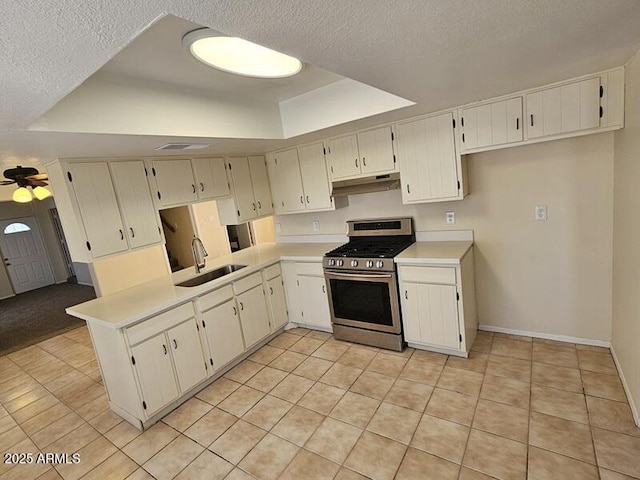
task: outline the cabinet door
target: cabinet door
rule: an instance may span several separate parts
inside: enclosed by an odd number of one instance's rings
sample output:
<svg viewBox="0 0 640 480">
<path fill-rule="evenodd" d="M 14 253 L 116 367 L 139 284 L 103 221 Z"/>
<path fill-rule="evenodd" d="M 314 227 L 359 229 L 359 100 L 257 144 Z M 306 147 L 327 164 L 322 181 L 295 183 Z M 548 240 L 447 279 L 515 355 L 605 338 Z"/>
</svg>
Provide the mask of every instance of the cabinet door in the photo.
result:
<svg viewBox="0 0 640 480">
<path fill-rule="evenodd" d="M 272 214 L 273 210 L 272 201 L 267 172 L 265 157 L 261 156 L 251 156 L 253 157 L 248 157 L 252 184 L 256 206 L 257 216 L 263 216 Z"/>
<path fill-rule="evenodd" d="M 273 177 L 277 178 L 277 184 L 280 190 L 278 197 L 280 198 L 282 210 L 287 213 L 305 210 L 304 194 L 301 174 L 298 161 L 298 153 L 296 148 L 276 153 L 274 157 L 274 167 L 270 173 L 273 172 Z"/>
<path fill-rule="evenodd" d="M 112 162 L 110 166 L 126 229 L 129 245 L 133 248 L 149 245 L 160 242 L 162 238 L 157 220 L 157 213 L 153 203 L 147 181 L 147 174 L 143 161 L 127 161 L 125 162 Z"/>
<path fill-rule="evenodd" d="M 324 277 L 300 275 L 298 277 L 299 289 L 302 300 L 302 321 L 306 324 L 318 326 L 324 329 L 332 329 L 331 320 L 325 281 Z"/>
<path fill-rule="evenodd" d="M 197 200 L 196 186 L 194 181 L 192 169 L 190 160 L 185 159 L 179 160 L 153 160 L 152 165 L 152 172 L 155 177 L 158 190 L 158 199 L 161 206 L 168 206 L 186 204 L 193 202 Z"/>
<path fill-rule="evenodd" d="M 527 95 L 526 99 L 527 105 L 527 137 L 532 138 L 600 127 L 600 78 L 590 79 L 537 92 Z"/>
<path fill-rule="evenodd" d="M 197 190 L 197 195 L 199 200 L 212 199 L 228 196 L 230 193 L 229 185 L 224 164 L 224 159 L 220 157 L 212 158 L 195 158 L 191 160 L 193 167 Z"/>
<path fill-rule="evenodd" d="M 409 203 L 454 198 L 459 196 L 459 183 L 457 173 L 457 157 L 455 151 L 453 132 L 453 116 L 450 112 L 437 116 L 398 125 L 396 130 L 398 159 L 400 163 L 400 171 L 402 186 L 403 203 Z"/>
<path fill-rule="evenodd" d="M 271 330 L 274 331 L 288 323 L 288 319 L 284 288 L 283 280 L 281 276 L 276 277 L 267 281 L 267 296 L 271 318 Z"/>
<path fill-rule="evenodd" d="M 461 144 L 464 151 L 468 150 L 513 142 L 522 141 L 522 99 L 519 97 L 512 99 L 462 110 L 461 125 Z"/>
<path fill-rule="evenodd" d="M 451 285 L 424 284 L 420 283 L 404 282 L 401 288 L 403 315 L 403 324 L 405 331 L 405 337 L 407 341 L 414 341 L 458 350 L 460 346 L 456 287 Z"/>
<path fill-rule="evenodd" d="M 267 336 L 271 331 L 268 315 L 268 312 L 262 285 L 259 285 L 237 296 L 240 319 L 246 347 L 249 348 Z"/>
<path fill-rule="evenodd" d="M 142 342 L 131 349 L 135 362 L 134 367 L 137 374 L 147 417 L 151 416 L 155 412 L 178 397 L 179 391 L 171 361 L 170 351 L 165 332 Z"/>
<path fill-rule="evenodd" d="M 211 356 L 210 363 L 215 371 L 243 353 L 245 350 L 235 299 L 231 299 L 224 303 L 207 311 L 202 314 L 204 332 L 208 343 L 209 349 Z"/>
<path fill-rule="evenodd" d="M 237 211 L 238 222 L 243 222 L 257 217 L 257 206 L 254 196 L 248 157 L 235 157 L 228 160 L 228 167 L 232 178 L 233 194 Z"/>
<path fill-rule="evenodd" d="M 107 163 L 96 162 L 94 163 L 73 163 L 68 165 L 68 171 L 80 212 L 91 254 L 94 258 L 127 250 L 128 248 L 121 216 Z"/>
<path fill-rule="evenodd" d="M 181 394 L 185 392 L 206 378 L 207 374 L 201 345 L 195 318 L 187 321 L 167 331 Z"/>
<path fill-rule="evenodd" d="M 356 134 L 329 140 L 327 143 L 328 147 L 327 151 L 328 163 L 330 167 L 330 176 L 332 180 L 339 180 L 345 178 L 351 178 L 361 175 L 361 168 Z"/>
<path fill-rule="evenodd" d="M 361 170 L 363 174 L 376 174 L 386 172 L 391 172 L 395 170 L 395 164 L 393 152 L 391 127 L 378 128 L 379 129 L 362 132 L 357 134 L 357 141 L 359 154 L 361 162 Z"/>
<path fill-rule="evenodd" d="M 324 146 L 320 143 L 299 147 L 298 151 L 300 170 L 303 185 L 305 205 L 308 210 L 315 210 L 332 209 L 332 202 L 330 194 L 330 183 L 327 175 L 326 162 L 324 152 Z"/>
</svg>

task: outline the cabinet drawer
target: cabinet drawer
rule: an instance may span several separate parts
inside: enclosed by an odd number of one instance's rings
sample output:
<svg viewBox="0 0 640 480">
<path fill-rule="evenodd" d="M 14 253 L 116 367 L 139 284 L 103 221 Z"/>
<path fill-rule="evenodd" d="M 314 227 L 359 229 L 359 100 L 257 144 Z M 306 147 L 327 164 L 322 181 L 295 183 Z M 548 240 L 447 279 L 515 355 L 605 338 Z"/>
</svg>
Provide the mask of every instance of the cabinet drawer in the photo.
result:
<svg viewBox="0 0 640 480">
<path fill-rule="evenodd" d="M 126 329 L 127 335 L 129 339 L 129 344 L 134 345 L 155 335 L 169 329 L 190 318 L 194 317 L 194 311 L 193 304 L 190 302 L 143 321 L 140 323 Z"/>
<path fill-rule="evenodd" d="M 324 276 L 324 272 L 321 263 L 296 263 L 296 273 L 301 275 L 320 276 Z"/>
<path fill-rule="evenodd" d="M 206 294 L 198 298 L 197 303 L 198 308 L 200 312 L 204 312 L 232 298 L 233 296 L 233 290 L 231 285 L 229 285 Z"/>
<path fill-rule="evenodd" d="M 262 277 L 260 272 L 252 274 L 233 283 L 233 290 L 236 295 L 240 294 L 262 283 Z"/>
<path fill-rule="evenodd" d="M 456 284 L 456 275 L 455 268 L 443 267 L 431 267 L 409 266 L 401 266 L 400 271 L 400 276 L 402 281 L 425 283 L 449 284 L 454 285 Z"/>
<path fill-rule="evenodd" d="M 269 280 L 278 276 L 281 275 L 281 268 L 279 263 L 276 264 L 266 268 L 264 271 L 265 279 Z"/>
</svg>

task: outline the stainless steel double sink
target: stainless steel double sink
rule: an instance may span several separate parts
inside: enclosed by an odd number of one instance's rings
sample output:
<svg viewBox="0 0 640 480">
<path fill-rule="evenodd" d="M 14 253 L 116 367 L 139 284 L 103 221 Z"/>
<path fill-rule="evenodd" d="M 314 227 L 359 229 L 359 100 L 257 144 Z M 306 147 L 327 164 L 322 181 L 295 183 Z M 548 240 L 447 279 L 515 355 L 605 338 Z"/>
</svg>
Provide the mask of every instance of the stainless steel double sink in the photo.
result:
<svg viewBox="0 0 640 480">
<path fill-rule="evenodd" d="M 177 284 L 175 286 L 187 287 L 191 287 L 198 286 L 213 280 L 217 279 L 241 269 L 246 267 L 246 265 L 230 264 L 231 265 L 226 265 L 215 270 L 210 271 Z"/>
</svg>

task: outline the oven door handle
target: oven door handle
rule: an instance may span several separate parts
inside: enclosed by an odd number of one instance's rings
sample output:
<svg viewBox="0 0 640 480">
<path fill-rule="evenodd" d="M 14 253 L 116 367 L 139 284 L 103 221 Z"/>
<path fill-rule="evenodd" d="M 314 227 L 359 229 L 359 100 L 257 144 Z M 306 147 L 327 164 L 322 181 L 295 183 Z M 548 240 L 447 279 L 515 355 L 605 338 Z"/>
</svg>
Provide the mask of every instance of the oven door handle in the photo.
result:
<svg viewBox="0 0 640 480">
<path fill-rule="evenodd" d="M 352 273 L 341 273 L 330 271 L 326 271 L 324 275 L 331 277 L 335 277 L 349 279 L 361 278 L 372 279 L 376 279 L 393 278 L 393 274 L 374 274 Z"/>
</svg>

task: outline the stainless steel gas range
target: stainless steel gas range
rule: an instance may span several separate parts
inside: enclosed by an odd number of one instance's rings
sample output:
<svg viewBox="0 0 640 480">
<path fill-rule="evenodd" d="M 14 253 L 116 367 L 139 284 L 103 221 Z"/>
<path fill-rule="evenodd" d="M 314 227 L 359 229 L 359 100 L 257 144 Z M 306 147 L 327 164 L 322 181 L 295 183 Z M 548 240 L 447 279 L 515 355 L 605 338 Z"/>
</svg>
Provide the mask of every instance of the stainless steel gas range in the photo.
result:
<svg viewBox="0 0 640 480">
<path fill-rule="evenodd" d="M 334 338 L 399 351 L 403 349 L 402 327 L 399 304 L 397 276 L 393 257 L 416 241 L 411 218 L 356 220 L 347 222 L 349 242 L 325 254 L 323 261 L 324 273 L 327 286 Z"/>
</svg>

